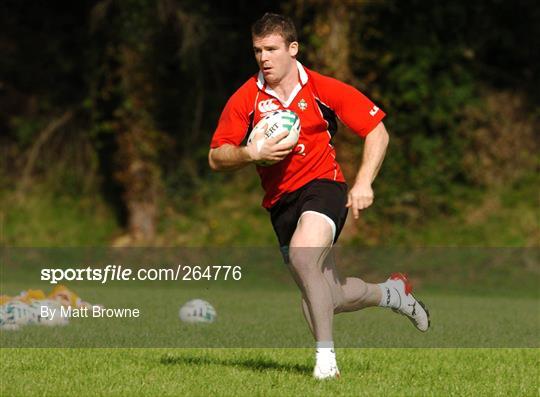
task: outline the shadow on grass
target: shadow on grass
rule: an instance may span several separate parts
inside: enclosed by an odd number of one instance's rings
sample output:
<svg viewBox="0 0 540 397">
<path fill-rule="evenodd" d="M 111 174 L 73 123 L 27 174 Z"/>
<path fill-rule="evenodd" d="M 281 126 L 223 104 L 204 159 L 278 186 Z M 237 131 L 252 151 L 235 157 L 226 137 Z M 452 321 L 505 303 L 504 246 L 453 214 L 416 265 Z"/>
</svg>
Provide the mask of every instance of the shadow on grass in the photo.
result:
<svg viewBox="0 0 540 397">
<path fill-rule="evenodd" d="M 253 371 L 262 372 L 269 370 L 285 371 L 305 375 L 310 375 L 312 371 L 312 368 L 306 365 L 281 363 L 267 358 L 259 358 L 255 359 L 249 358 L 226 359 L 207 357 L 200 357 L 184 355 L 172 356 L 174 355 L 165 355 L 160 358 L 160 363 L 164 365 L 179 365 L 183 364 L 192 365 L 214 365 L 238 367 L 242 367 Z"/>
</svg>

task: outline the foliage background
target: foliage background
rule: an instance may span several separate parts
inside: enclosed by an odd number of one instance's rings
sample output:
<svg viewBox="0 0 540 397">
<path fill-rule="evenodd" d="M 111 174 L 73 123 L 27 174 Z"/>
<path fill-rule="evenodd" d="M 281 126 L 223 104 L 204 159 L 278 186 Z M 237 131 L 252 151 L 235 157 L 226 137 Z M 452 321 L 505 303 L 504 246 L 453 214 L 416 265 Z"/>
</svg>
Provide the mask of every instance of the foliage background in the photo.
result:
<svg viewBox="0 0 540 397">
<path fill-rule="evenodd" d="M 234 174 L 212 174 L 207 165 L 208 144 L 225 101 L 257 69 L 251 53 L 249 25 L 266 11 L 285 12 L 293 18 L 299 30 L 302 63 L 353 84 L 379 104 L 389 114 L 385 121 L 392 141 L 382 171 L 375 184 L 376 201 L 357 224 L 348 222 L 341 243 L 359 245 L 422 245 L 537 246 L 540 236 L 538 205 L 538 132 L 540 75 L 535 49 L 539 48 L 539 8 L 531 1 L 432 2 L 418 1 L 258 1 L 206 2 L 186 0 L 79 1 L 68 4 L 6 0 L 0 6 L 0 130 L 1 164 L 0 168 L 1 242 L 5 245 L 259 245 L 276 244 L 265 212 L 259 205 L 262 194 L 253 168 Z M 336 142 L 339 158 L 350 181 L 361 157 L 362 142 L 342 128 Z"/>
</svg>

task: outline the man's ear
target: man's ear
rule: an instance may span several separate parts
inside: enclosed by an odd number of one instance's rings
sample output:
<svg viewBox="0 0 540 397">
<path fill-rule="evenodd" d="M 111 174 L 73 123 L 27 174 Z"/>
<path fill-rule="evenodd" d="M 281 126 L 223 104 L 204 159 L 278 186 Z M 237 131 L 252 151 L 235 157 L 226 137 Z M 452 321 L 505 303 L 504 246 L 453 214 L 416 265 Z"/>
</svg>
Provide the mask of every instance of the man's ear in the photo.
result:
<svg viewBox="0 0 540 397">
<path fill-rule="evenodd" d="M 299 43 L 295 41 L 289 44 L 289 54 L 293 57 L 295 57 L 298 53 L 299 47 Z"/>
</svg>

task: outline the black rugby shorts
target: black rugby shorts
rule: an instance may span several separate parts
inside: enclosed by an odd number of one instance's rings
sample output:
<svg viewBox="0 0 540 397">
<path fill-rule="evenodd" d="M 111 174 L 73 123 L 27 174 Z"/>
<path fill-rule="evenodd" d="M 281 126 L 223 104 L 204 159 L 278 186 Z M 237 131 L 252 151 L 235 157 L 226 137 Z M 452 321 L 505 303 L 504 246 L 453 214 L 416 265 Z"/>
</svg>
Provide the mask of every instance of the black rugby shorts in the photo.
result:
<svg viewBox="0 0 540 397">
<path fill-rule="evenodd" d="M 325 179 L 316 179 L 298 189 L 283 196 L 269 209 L 271 216 L 272 224 L 279 241 L 280 247 L 285 257 L 290 242 L 302 214 L 307 211 L 313 211 L 324 215 L 331 219 L 335 226 L 334 243 L 336 242 L 343 227 L 347 216 L 348 210 L 346 206 L 347 200 L 347 187 L 346 183 Z"/>
</svg>

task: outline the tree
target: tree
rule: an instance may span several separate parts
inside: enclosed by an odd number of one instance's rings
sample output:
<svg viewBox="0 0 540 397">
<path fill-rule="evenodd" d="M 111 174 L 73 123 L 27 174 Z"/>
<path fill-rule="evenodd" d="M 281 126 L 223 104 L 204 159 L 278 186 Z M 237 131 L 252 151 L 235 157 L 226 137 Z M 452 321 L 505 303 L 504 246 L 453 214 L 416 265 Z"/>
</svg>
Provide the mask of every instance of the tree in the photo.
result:
<svg viewBox="0 0 540 397">
<path fill-rule="evenodd" d="M 160 191 L 162 185 L 160 169 L 158 162 L 160 144 L 163 140 L 163 132 L 156 128 L 152 112 L 153 102 L 156 96 L 156 88 L 151 73 L 151 45 L 158 26 L 157 11 L 153 2 L 135 0 L 116 3 L 104 0 L 93 8 L 92 23 L 97 44 L 96 73 L 93 77 L 92 98 L 96 137 L 97 141 L 102 143 L 112 138 L 114 151 L 105 154 L 114 156 L 111 166 L 113 179 L 121 186 L 123 202 L 126 208 L 128 233 L 133 241 L 149 241 L 155 237 Z"/>
</svg>

